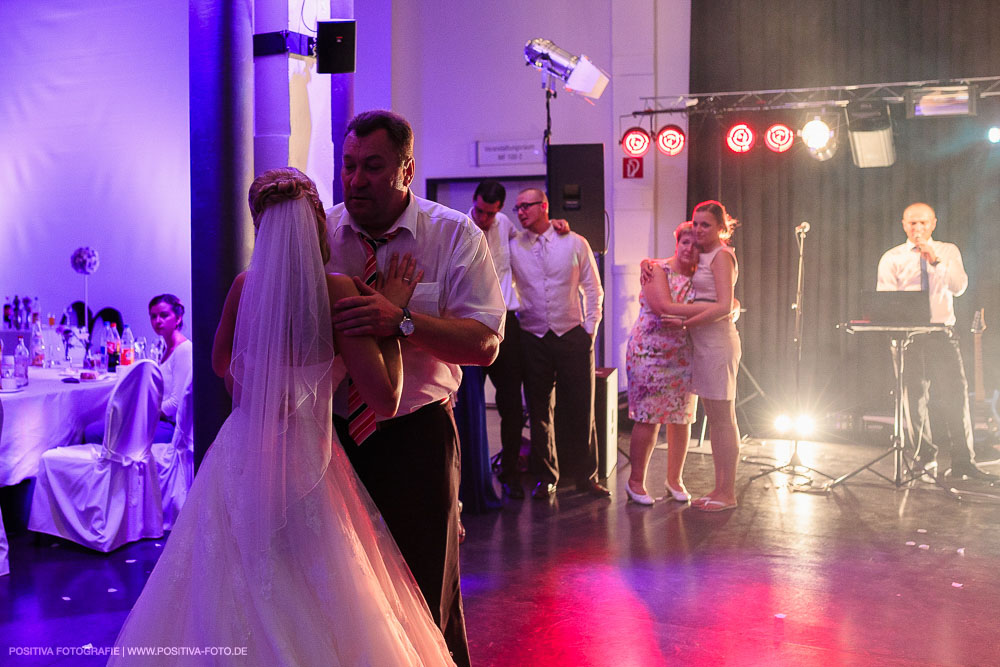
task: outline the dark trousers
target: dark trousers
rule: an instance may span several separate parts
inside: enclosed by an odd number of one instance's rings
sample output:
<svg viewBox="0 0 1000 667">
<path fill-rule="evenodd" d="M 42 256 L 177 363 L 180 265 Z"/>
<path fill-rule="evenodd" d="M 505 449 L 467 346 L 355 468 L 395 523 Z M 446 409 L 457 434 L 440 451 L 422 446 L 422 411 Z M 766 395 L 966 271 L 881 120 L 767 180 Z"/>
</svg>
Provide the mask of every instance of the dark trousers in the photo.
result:
<svg viewBox="0 0 1000 667">
<path fill-rule="evenodd" d="M 430 608 L 458 665 L 466 665 L 470 663 L 460 588 L 458 532 L 459 517 L 457 498 L 460 475 L 459 447 L 455 424 L 450 406 L 440 403 L 427 406 L 407 415 L 379 423 L 377 431 L 358 447 L 347 433 L 347 421 L 335 415 L 334 425 L 345 450 L 359 476 L 382 515 Z"/>
<path fill-rule="evenodd" d="M 462 511 L 475 514 L 483 513 L 500 508 L 501 504 L 494 487 L 490 461 L 484 388 L 485 382 L 484 368 L 480 366 L 462 366 L 463 378 L 457 391 L 454 415 L 461 447 L 461 479 L 459 497 L 463 504 Z"/>
<path fill-rule="evenodd" d="M 916 456 L 923 461 L 933 460 L 940 448 L 950 451 L 952 465 L 970 463 L 973 459 L 973 432 L 969 406 L 968 387 L 958 340 L 947 333 L 918 334 L 911 341 L 905 351 L 903 378 L 903 398 L 907 419 L 908 442 L 915 447 Z"/>
<path fill-rule="evenodd" d="M 521 446 L 524 415 L 522 396 L 522 383 L 523 379 L 521 339 L 522 335 L 516 315 L 513 311 L 507 311 L 504 338 L 499 347 L 498 356 L 492 364 L 484 369 L 496 389 L 495 396 L 497 409 L 500 419 L 501 443 L 502 447 L 500 481 L 507 483 L 516 483 L 519 476 L 518 462 Z"/>
<path fill-rule="evenodd" d="M 550 331 L 540 338 L 528 333 L 522 335 L 525 389 L 528 400 L 533 464 L 543 482 L 558 483 L 561 470 L 578 483 L 597 479 L 598 457 L 593 435 L 595 372 L 592 339 L 581 325 L 559 336 Z M 557 436 L 562 457 L 557 454 L 556 443 Z"/>
</svg>

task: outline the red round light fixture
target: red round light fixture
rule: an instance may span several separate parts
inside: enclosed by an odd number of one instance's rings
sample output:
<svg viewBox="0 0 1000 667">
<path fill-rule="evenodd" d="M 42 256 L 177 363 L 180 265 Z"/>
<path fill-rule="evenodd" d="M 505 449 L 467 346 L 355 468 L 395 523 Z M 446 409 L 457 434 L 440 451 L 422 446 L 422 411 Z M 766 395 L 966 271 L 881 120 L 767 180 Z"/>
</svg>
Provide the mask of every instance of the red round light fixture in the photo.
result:
<svg viewBox="0 0 1000 667">
<path fill-rule="evenodd" d="M 634 127 L 627 130 L 623 136 L 621 143 L 622 148 L 626 155 L 630 157 L 641 157 L 647 153 L 649 149 L 651 141 L 650 134 L 645 130 L 639 127 Z"/>
<path fill-rule="evenodd" d="M 739 123 L 731 127 L 726 137 L 726 142 L 731 151 L 738 153 L 744 153 L 750 150 L 754 145 L 756 137 L 754 131 L 745 123 Z"/>
<path fill-rule="evenodd" d="M 790 149 L 793 145 L 795 132 L 785 124 L 777 123 L 770 126 L 765 133 L 764 142 L 767 147 L 773 152 L 782 153 Z"/>
<path fill-rule="evenodd" d="M 683 129 L 676 125 L 671 124 L 660 129 L 656 137 L 656 144 L 659 151 L 665 155 L 670 156 L 675 156 L 682 152 L 685 145 L 686 138 Z"/>
</svg>

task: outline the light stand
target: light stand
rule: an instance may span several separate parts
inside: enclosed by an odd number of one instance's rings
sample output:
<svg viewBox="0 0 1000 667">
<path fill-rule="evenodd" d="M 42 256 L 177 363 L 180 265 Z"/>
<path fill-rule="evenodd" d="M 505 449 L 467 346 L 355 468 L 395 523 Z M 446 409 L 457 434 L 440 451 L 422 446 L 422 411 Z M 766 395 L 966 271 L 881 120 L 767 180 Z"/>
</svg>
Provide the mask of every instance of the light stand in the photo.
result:
<svg viewBox="0 0 1000 667">
<path fill-rule="evenodd" d="M 804 242 L 806 234 L 809 230 L 809 224 L 804 222 L 795 228 L 798 255 L 798 264 L 796 298 L 792 308 L 795 312 L 793 341 L 795 346 L 794 368 L 795 412 L 796 416 L 801 413 L 801 373 L 800 369 L 802 353 L 802 316 L 804 261 Z M 833 477 L 803 463 L 798 453 L 799 433 L 796 428 L 792 452 L 788 461 L 779 465 L 772 466 L 751 477 L 751 481 L 776 472 L 780 472 L 803 477 L 809 477 L 802 470 L 810 471 L 833 480 Z"/>
<path fill-rule="evenodd" d="M 552 130 L 551 107 L 550 109 L 551 100 L 557 97 L 557 93 L 554 86 L 554 77 L 552 73 L 546 70 L 542 70 L 542 86 L 545 90 L 546 127 L 543 136 L 543 155 L 547 156 L 549 146 L 551 142 Z"/>
</svg>

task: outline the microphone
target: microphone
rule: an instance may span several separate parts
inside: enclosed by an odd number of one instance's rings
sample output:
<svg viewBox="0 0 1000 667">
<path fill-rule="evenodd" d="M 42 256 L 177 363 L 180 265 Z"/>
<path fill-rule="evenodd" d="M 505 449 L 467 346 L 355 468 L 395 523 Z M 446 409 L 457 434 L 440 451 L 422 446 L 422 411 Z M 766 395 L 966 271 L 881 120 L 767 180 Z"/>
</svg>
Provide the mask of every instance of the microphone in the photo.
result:
<svg viewBox="0 0 1000 667">
<path fill-rule="evenodd" d="M 809 222 L 804 221 L 797 226 L 794 231 L 801 234 L 805 234 L 809 232 L 811 227 Z"/>
</svg>

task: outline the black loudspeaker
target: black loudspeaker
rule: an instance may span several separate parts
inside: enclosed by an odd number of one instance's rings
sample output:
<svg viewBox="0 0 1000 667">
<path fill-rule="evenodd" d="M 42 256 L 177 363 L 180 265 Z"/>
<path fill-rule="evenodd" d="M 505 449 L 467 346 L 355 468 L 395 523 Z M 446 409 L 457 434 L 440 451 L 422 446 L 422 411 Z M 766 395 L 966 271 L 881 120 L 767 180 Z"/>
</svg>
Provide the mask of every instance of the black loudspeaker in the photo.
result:
<svg viewBox="0 0 1000 667">
<path fill-rule="evenodd" d="M 564 144 L 548 146 L 546 182 L 550 206 L 549 213 L 551 218 L 564 218 L 569 221 L 571 229 L 586 238 L 594 252 L 601 253 L 606 251 L 604 180 L 604 144 Z"/>
<path fill-rule="evenodd" d="M 597 434 L 598 464 L 598 474 L 600 478 L 604 479 L 609 477 L 617 464 L 618 458 L 618 372 L 616 368 L 597 368 L 595 374 L 595 422 Z"/>
<path fill-rule="evenodd" d="M 317 23 L 316 51 L 317 61 L 317 72 L 336 74 L 355 72 L 356 52 L 356 20 L 338 20 L 336 21 L 321 21 Z"/>
</svg>

